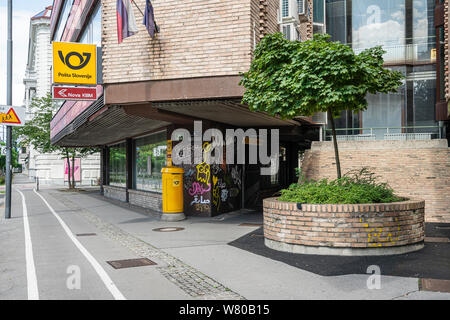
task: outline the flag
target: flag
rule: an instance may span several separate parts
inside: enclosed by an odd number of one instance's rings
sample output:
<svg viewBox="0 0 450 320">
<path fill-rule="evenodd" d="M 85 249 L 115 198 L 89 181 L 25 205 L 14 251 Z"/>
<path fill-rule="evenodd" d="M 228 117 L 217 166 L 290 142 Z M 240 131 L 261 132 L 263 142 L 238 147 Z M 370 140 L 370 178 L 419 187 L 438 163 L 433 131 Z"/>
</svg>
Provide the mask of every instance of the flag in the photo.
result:
<svg viewBox="0 0 450 320">
<path fill-rule="evenodd" d="M 132 8 L 131 0 L 117 0 L 117 5 L 116 9 L 117 13 L 117 24 L 118 44 L 122 43 L 123 39 L 133 35 L 138 32 L 137 24 Z"/>
<path fill-rule="evenodd" d="M 155 22 L 154 15 L 153 7 L 150 0 L 146 0 L 146 5 L 143 23 L 146 27 L 149 33 L 152 38 L 154 37 L 155 33 L 159 32 L 158 26 L 157 26 Z"/>
</svg>

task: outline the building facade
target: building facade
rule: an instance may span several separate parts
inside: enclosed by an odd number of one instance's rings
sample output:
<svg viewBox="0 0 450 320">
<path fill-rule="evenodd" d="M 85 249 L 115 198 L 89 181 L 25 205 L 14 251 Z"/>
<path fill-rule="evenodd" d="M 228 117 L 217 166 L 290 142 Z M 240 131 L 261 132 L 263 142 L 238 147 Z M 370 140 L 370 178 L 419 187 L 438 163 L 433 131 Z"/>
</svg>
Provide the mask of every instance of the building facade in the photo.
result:
<svg viewBox="0 0 450 320">
<path fill-rule="evenodd" d="M 32 106 L 33 99 L 47 96 L 51 91 L 52 75 L 51 77 L 52 59 L 51 35 L 50 28 L 51 22 L 52 6 L 49 6 L 31 18 L 30 23 L 29 41 L 28 58 L 24 82 L 25 86 L 24 104 L 27 111 L 26 116 L 28 121 L 32 119 L 36 111 Z M 67 174 L 66 162 L 59 153 L 54 153 L 43 154 L 39 152 L 31 145 L 20 149 L 19 159 L 22 163 L 23 168 L 30 178 L 38 178 L 41 184 L 65 185 L 68 181 Z M 95 185 L 98 183 L 100 171 L 99 169 L 100 159 L 99 155 L 93 155 L 82 159 L 78 159 L 75 172 L 77 183 L 83 185 Z"/>
<path fill-rule="evenodd" d="M 176 143 L 171 144 L 173 130 L 183 128 L 190 131 L 194 139 L 194 121 L 202 120 L 202 135 L 208 128 L 219 128 L 224 134 L 226 129 L 275 128 L 280 129 L 280 171 L 270 176 L 260 176 L 260 165 L 242 165 L 226 163 L 211 166 L 205 163 L 184 164 L 184 209 L 186 214 L 209 216 L 242 208 L 253 208 L 258 206 L 265 194 L 270 195 L 295 180 L 294 168 L 298 165 L 298 150 L 308 148 L 312 137 L 318 137 L 318 129 L 303 120 L 283 120 L 260 113 L 253 113 L 240 103 L 244 90 L 239 85 L 240 73 L 248 70 L 256 44 L 265 34 L 280 31 L 277 20 L 278 0 L 236 0 L 221 2 L 198 0 L 189 2 L 154 0 L 155 19 L 161 31 L 152 39 L 141 21 L 140 9 L 145 9 L 145 0 L 135 1 L 134 13 L 138 20 L 139 32 L 117 44 L 116 0 L 79 2 L 80 17 L 92 15 L 90 6 L 101 5 L 101 40 L 103 87 L 99 86 L 100 99 L 94 104 L 64 104 L 52 120 L 52 142 L 58 145 L 97 146 L 102 148 L 102 185 L 105 196 L 158 211 L 162 209 L 162 193 L 161 168 L 166 166 L 168 142 L 171 149 Z M 58 16 L 65 17 L 56 6 L 59 2 L 55 0 L 52 25 L 65 24 L 64 19 L 58 22 Z M 78 41 L 77 30 L 70 33 L 70 25 L 62 34 L 73 34 L 65 40 Z M 253 143 L 246 139 L 247 148 Z M 53 33 L 59 33 L 56 26 Z"/>
<path fill-rule="evenodd" d="M 383 0 L 379 1 L 365 0 L 325 0 L 326 32 L 331 35 L 333 40 L 348 44 L 357 52 L 380 44 L 386 52 L 384 56 L 386 67 L 402 72 L 405 78 L 402 85 L 396 93 L 368 95 L 368 109 L 355 115 L 345 111 L 338 120 L 339 134 L 346 137 L 350 135 L 362 135 L 367 139 L 416 139 L 443 138 L 448 124 L 447 108 L 440 102 L 443 92 L 439 87 L 436 80 L 439 74 L 439 61 L 443 61 L 444 55 L 440 47 L 435 22 L 435 9 L 439 7 L 439 0 L 399 0 L 393 1 Z"/>
<path fill-rule="evenodd" d="M 101 54 L 102 81 L 97 87 L 99 99 L 95 102 L 65 102 L 52 119 L 52 143 L 62 146 L 95 146 L 101 148 L 101 186 L 105 196 L 157 211 L 162 209 L 162 189 L 161 170 L 172 156 L 171 151 L 180 140 L 171 134 L 178 129 L 187 129 L 193 141 L 211 128 L 219 129 L 224 135 L 227 129 L 278 129 L 280 133 L 278 171 L 266 176 L 261 174 L 262 165 L 225 163 L 210 165 L 202 161 L 184 165 L 184 212 L 189 215 L 211 216 L 243 208 L 258 208 L 263 198 L 274 194 L 296 180 L 295 173 L 301 153 L 311 147 L 312 140 L 320 140 L 320 124 L 327 124 L 323 116 L 285 120 L 249 111 L 247 106 L 240 104 L 245 89 L 239 85 L 240 73 L 248 70 L 256 43 L 267 34 L 281 31 L 291 40 L 308 40 L 315 33 L 327 32 L 336 40 L 349 44 L 357 52 L 374 45 L 384 45 L 386 66 L 405 73 L 405 82 L 396 94 L 368 96 L 369 109 L 357 115 L 344 113 L 338 121 L 341 136 L 367 136 L 371 139 L 386 139 L 386 133 L 392 140 L 441 138 L 445 121 L 437 117 L 436 93 L 437 61 L 435 14 L 435 1 L 423 0 L 372 1 L 328 0 L 235 0 L 216 2 L 203 0 L 183 1 L 152 1 L 160 32 L 152 39 L 141 21 L 145 0 L 136 0 L 132 9 L 138 21 L 139 32 L 118 44 L 116 2 L 112 0 L 71 2 L 55 0 L 51 21 L 52 41 L 83 42 L 85 30 L 92 30 Z M 265 139 L 242 137 L 246 151 Z M 201 121 L 202 129 L 194 131 L 196 121 Z M 200 148 L 207 149 L 209 144 L 204 141 Z"/>
<path fill-rule="evenodd" d="M 437 43 L 437 98 L 436 109 L 439 116 L 442 120 L 449 119 L 450 117 L 450 94 L 449 59 L 450 54 L 449 49 L 449 0 L 436 0 L 435 20 Z M 450 132 L 447 132 L 447 137 L 449 137 Z"/>
</svg>

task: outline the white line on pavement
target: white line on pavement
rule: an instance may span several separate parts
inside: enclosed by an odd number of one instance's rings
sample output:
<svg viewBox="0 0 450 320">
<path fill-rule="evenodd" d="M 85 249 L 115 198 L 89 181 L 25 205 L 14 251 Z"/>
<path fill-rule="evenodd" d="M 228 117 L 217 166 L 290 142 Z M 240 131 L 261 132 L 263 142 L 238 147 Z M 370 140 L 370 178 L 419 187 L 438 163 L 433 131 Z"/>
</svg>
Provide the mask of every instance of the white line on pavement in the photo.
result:
<svg viewBox="0 0 450 320">
<path fill-rule="evenodd" d="M 68 236 L 72 241 L 75 245 L 86 258 L 90 263 L 101 279 L 107 288 L 116 300 L 124 300 L 126 299 L 103 268 L 91 254 L 87 250 L 76 238 L 66 224 L 49 204 L 44 197 L 33 189 L 33 190 L 44 202 L 61 225 Z"/>
<path fill-rule="evenodd" d="M 34 260 L 33 255 L 32 243 L 31 239 L 29 223 L 25 197 L 22 192 L 16 189 L 16 191 L 20 194 L 22 198 L 23 216 L 24 229 L 25 239 L 25 248 L 26 262 L 27 282 L 28 300 L 39 300 L 38 286 Z"/>
</svg>

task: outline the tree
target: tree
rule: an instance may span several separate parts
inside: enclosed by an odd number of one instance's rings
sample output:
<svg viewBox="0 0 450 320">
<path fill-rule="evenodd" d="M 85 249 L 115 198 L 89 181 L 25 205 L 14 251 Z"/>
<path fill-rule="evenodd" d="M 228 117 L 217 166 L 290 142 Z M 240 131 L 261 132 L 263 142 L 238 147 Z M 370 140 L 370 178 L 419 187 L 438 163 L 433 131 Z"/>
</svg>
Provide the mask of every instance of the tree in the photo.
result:
<svg viewBox="0 0 450 320">
<path fill-rule="evenodd" d="M 26 122 L 25 126 L 15 128 L 17 134 L 21 141 L 20 144 L 24 146 L 29 145 L 33 145 L 34 148 L 41 153 L 57 153 L 66 158 L 68 170 L 68 180 L 69 188 L 71 189 L 75 188 L 75 178 L 74 171 L 70 168 L 75 168 L 74 163 L 76 157 L 83 157 L 98 151 L 93 148 L 80 148 L 62 147 L 51 144 L 50 135 L 50 125 L 55 109 L 55 105 L 50 94 L 45 97 L 33 99 L 31 109 L 35 111 L 32 119 Z M 72 165 L 69 164 L 72 158 Z"/>
<path fill-rule="evenodd" d="M 337 173 L 339 179 L 341 175 L 341 171 L 334 119 L 344 110 L 357 112 L 367 109 L 366 95 L 369 94 L 394 92 L 400 86 L 403 76 L 400 72 L 388 70 L 383 67 L 383 55 L 385 51 L 379 46 L 365 50 L 359 54 L 355 54 L 349 46 L 338 42 L 331 42 L 328 34 L 316 34 L 312 40 L 302 42 L 285 40 L 281 33 L 264 36 L 254 52 L 254 58 L 248 72 L 242 74 L 243 78 L 240 82 L 246 89 L 242 102 L 248 105 L 251 110 L 263 112 L 286 119 L 291 119 L 297 116 L 310 116 L 317 112 L 327 112 L 333 135 Z"/>
</svg>

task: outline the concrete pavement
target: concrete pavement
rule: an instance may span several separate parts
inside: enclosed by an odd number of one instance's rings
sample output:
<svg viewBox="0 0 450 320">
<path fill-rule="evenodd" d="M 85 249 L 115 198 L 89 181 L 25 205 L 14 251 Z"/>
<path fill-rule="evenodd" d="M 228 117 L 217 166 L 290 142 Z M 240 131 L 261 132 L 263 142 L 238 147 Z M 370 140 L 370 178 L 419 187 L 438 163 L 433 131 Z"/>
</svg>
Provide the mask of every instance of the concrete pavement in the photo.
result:
<svg viewBox="0 0 450 320">
<path fill-rule="evenodd" d="M 18 191 L 23 193 L 28 211 L 28 216 L 39 299 L 111 299 L 115 298 L 93 265 L 66 232 L 57 217 L 61 219 L 81 246 L 93 257 L 125 299 L 364 299 L 450 299 L 450 294 L 419 291 L 418 278 L 381 276 L 381 289 L 368 289 L 367 282 L 369 275 L 322 276 L 228 245 L 232 241 L 258 228 L 257 224 L 262 222 L 262 215 L 246 212 L 227 214 L 212 218 L 198 218 L 190 217 L 184 221 L 173 223 L 160 221 L 155 217 L 105 199 L 95 193 L 83 192 L 64 192 L 59 189 L 41 188 L 40 194 L 43 199 L 34 191 L 29 181 L 16 180 L 13 202 L 12 220 L 0 219 L 0 240 L 3 245 L 0 250 L 0 299 L 28 299 L 27 267 L 24 231 L 22 199 Z M 144 257 L 154 261 L 157 265 L 114 270 L 106 261 L 136 258 Z M 152 230 L 164 227 L 179 227 L 184 229 L 176 232 L 157 232 Z M 80 289 L 70 289 L 78 269 L 81 281 Z M 240 226 L 241 222 L 255 224 L 254 226 Z M 76 236 L 94 232 L 96 236 Z"/>
</svg>

